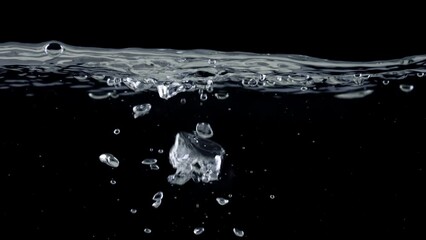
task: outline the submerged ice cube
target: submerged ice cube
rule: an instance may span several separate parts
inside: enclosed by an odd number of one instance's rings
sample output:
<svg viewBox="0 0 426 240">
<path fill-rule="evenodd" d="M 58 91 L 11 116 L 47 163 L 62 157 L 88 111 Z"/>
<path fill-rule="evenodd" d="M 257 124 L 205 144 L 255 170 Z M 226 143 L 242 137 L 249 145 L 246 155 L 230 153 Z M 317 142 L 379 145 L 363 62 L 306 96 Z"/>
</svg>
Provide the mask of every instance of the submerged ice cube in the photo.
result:
<svg viewBox="0 0 426 240">
<path fill-rule="evenodd" d="M 172 184 L 184 185 L 191 178 L 196 182 L 208 182 L 218 180 L 222 160 L 225 154 L 225 150 L 218 144 L 210 140 L 185 132 L 181 132 L 176 135 L 174 144 L 169 153 L 170 164 L 176 169 L 176 173 L 168 177 L 168 181 Z"/>
</svg>

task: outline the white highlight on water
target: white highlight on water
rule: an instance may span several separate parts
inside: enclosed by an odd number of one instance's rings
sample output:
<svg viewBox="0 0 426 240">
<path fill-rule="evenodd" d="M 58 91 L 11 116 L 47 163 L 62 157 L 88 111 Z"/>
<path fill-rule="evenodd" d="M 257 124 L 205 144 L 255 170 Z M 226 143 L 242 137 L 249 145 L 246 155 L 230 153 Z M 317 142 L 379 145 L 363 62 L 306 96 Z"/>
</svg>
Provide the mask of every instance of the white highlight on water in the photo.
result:
<svg viewBox="0 0 426 240">
<path fill-rule="evenodd" d="M 236 86 L 261 91 L 307 94 L 330 92 L 335 94 L 348 93 L 341 98 L 364 97 L 366 88 L 374 91 L 375 85 L 392 81 L 400 81 L 411 76 L 418 78 L 424 77 L 426 55 L 410 56 L 400 59 L 371 61 L 367 62 L 336 61 L 297 55 L 271 54 L 261 54 L 242 52 L 223 52 L 201 49 L 181 51 L 170 49 L 108 49 L 76 47 L 57 42 L 47 42 L 38 44 L 0 43 L 0 72 L 17 73 L 24 74 L 16 78 L 32 79 L 31 82 L 23 82 L 20 86 L 53 86 L 64 85 L 74 88 L 84 89 L 93 100 L 112 99 L 142 92 L 155 91 L 160 98 L 169 99 L 181 93 L 202 91 L 199 96 L 201 101 L 209 101 L 207 92 L 219 99 L 227 99 L 223 88 Z M 43 81 L 50 73 L 56 74 L 61 72 L 61 79 L 47 85 Z M 10 88 L 15 86 L 7 82 L 0 82 L 0 87 Z M 401 86 L 401 91 L 410 92 L 410 87 Z M 15 66 L 12 72 L 5 66 Z M 349 93 L 353 91 L 359 92 L 353 96 Z"/>
</svg>

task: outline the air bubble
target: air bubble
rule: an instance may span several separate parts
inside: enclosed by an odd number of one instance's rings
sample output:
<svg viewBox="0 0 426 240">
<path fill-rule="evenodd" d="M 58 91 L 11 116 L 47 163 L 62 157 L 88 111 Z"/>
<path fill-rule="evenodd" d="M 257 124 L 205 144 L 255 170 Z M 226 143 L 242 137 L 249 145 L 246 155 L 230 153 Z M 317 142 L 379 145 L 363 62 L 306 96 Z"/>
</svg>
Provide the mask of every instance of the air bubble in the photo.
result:
<svg viewBox="0 0 426 240">
<path fill-rule="evenodd" d="M 146 165 L 150 165 L 155 164 L 157 163 L 157 159 L 144 159 L 142 162 L 142 164 Z"/>
<path fill-rule="evenodd" d="M 149 234 L 153 231 L 151 229 L 147 228 L 145 228 L 144 231 L 145 233 Z"/>
<path fill-rule="evenodd" d="M 152 200 L 156 201 L 160 201 L 162 200 L 164 195 L 162 191 L 158 191 L 160 192 L 155 193 L 152 198 Z"/>
<path fill-rule="evenodd" d="M 74 78 L 81 81 L 82 80 L 86 80 L 87 79 L 87 75 L 78 75 L 74 76 Z"/>
<path fill-rule="evenodd" d="M 224 100 L 228 98 L 229 96 L 229 94 L 225 92 L 218 92 L 220 93 L 216 93 L 214 94 L 217 99 L 220 100 Z"/>
<path fill-rule="evenodd" d="M 180 101 L 181 104 L 185 104 L 186 103 L 186 99 L 184 98 L 183 97 Z"/>
<path fill-rule="evenodd" d="M 399 86 L 400 90 L 406 93 L 411 92 L 414 88 L 414 86 L 413 85 L 405 84 L 400 84 Z"/>
<path fill-rule="evenodd" d="M 216 199 L 217 203 L 222 206 L 228 204 L 229 202 L 229 200 L 224 198 L 219 197 L 217 198 Z"/>
<path fill-rule="evenodd" d="M 200 93 L 200 99 L 201 101 L 205 101 L 209 98 L 208 97 L 206 93 L 202 93 L 201 95 Z"/>
<path fill-rule="evenodd" d="M 309 89 L 305 86 L 303 86 L 299 89 L 302 91 L 307 91 Z"/>
<path fill-rule="evenodd" d="M 111 185 L 115 185 L 116 184 L 116 180 L 112 179 L 111 178 L 110 183 Z"/>
<path fill-rule="evenodd" d="M 136 214 L 137 213 L 137 209 L 130 209 L 130 211 L 132 214 Z"/>
<path fill-rule="evenodd" d="M 419 73 L 415 74 L 418 76 L 416 77 L 423 77 L 425 75 L 424 72 Z"/>
<path fill-rule="evenodd" d="M 238 237 L 243 237 L 244 235 L 244 231 L 236 228 L 233 228 L 233 230 L 234 234 Z"/>
<path fill-rule="evenodd" d="M 119 130 L 118 128 L 114 130 L 113 133 L 116 135 L 120 134 L 120 128 Z"/>
<path fill-rule="evenodd" d="M 150 167 L 151 170 L 159 170 L 160 169 L 158 165 L 156 164 L 151 164 Z"/>
<path fill-rule="evenodd" d="M 52 42 L 45 45 L 44 50 L 45 54 L 52 56 L 57 56 L 63 53 L 64 52 L 64 48 L 60 43 Z"/>
<path fill-rule="evenodd" d="M 99 160 L 103 163 L 104 163 L 109 166 L 115 168 L 119 166 L 119 160 L 111 154 L 107 153 L 106 153 L 99 155 Z"/>
<path fill-rule="evenodd" d="M 383 80 L 382 83 L 384 85 L 388 85 L 390 83 L 389 80 Z"/>
<path fill-rule="evenodd" d="M 152 107 L 151 104 L 147 103 L 145 104 L 143 104 L 137 105 L 132 108 L 134 115 L 134 117 L 135 119 L 141 116 L 143 116 L 149 113 Z"/>
<path fill-rule="evenodd" d="M 197 123 L 196 128 L 196 132 L 199 137 L 204 138 L 209 138 L 213 136 L 213 131 L 209 123 L 200 122 L 202 123 Z"/>
<path fill-rule="evenodd" d="M 199 235 L 203 233 L 205 230 L 203 227 L 198 227 L 193 230 L 193 231 L 195 235 Z"/>
</svg>

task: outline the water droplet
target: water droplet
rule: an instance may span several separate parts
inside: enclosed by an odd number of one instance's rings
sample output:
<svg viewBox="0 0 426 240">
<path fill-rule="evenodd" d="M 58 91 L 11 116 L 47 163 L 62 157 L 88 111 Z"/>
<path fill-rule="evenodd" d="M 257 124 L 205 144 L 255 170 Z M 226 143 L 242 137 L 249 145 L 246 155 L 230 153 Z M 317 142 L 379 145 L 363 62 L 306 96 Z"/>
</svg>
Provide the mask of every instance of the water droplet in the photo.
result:
<svg viewBox="0 0 426 240">
<path fill-rule="evenodd" d="M 147 103 L 145 104 L 137 105 L 133 107 L 134 118 L 139 118 L 137 117 L 143 116 L 149 113 L 151 109 L 151 104 Z"/>
<path fill-rule="evenodd" d="M 158 152 L 159 154 L 163 154 L 164 152 L 164 150 L 163 149 L 159 149 Z"/>
<path fill-rule="evenodd" d="M 228 204 L 229 202 L 229 200 L 224 198 L 219 197 L 217 198 L 216 199 L 216 200 L 218 204 L 223 206 L 224 205 Z"/>
<path fill-rule="evenodd" d="M 153 197 L 152 196 L 152 200 L 157 201 L 158 201 L 162 200 L 164 195 L 162 191 L 158 191 L 160 192 L 155 193 Z"/>
<path fill-rule="evenodd" d="M 399 87 L 401 90 L 402 91 L 407 93 L 412 91 L 414 88 L 414 86 L 413 85 L 405 84 L 400 84 Z"/>
<path fill-rule="evenodd" d="M 231 198 L 232 198 L 232 194 L 228 194 L 228 197 Z"/>
<path fill-rule="evenodd" d="M 130 209 L 130 211 L 132 214 L 136 214 L 137 213 L 137 209 Z"/>
<path fill-rule="evenodd" d="M 44 50 L 44 51 L 47 55 L 56 56 L 57 56 L 63 53 L 64 49 L 62 45 L 60 43 L 52 42 L 45 45 Z"/>
<path fill-rule="evenodd" d="M 275 199 L 275 195 L 271 194 L 269 197 L 271 198 L 269 199 Z"/>
<path fill-rule="evenodd" d="M 184 98 L 183 97 L 180 101 L 181 104 L 185 104 L 186 103 L 186 99 Z"/>
<path fill-rule="evenodd" d="M 235 235 L 239 237 L 243 237 L 244 235 L 244 231 L 236 228 L 233 228 L 233 231 Z"/>
<path fill-rule="evenodd" d="M 152 204 L 152 207 L 157 208 L 161 205 L 162 201 L 160 200 L 156 201 Z"/>
<path fill-rule="evenodd" d="M 209 138 L 213 136 L 213 131 L 209 123 L 200 122 L 202 123 L 197 123 L 196 128 L 196 132 L 199 137 L 204 138 Z"/>
<path fill-rule="evenodd" d="M 142 162 L 142 164 L 147 165 L 151 165 L 157 163 L 157 159 L 144 159 Z"/>
<path fill-rule="evenodd" d="M 214 94 L 217 99 L 219 100 L 223 100 L 228 98 L 229 96 L 229 94 L 225 92 L 218 92 L 220 93 L 216 93 Z"/>
<path fill-rule="evenodd" d="M 115 185 L 116 184 L 116 180 L 112 179 L 110 180 L 110 184 Z"/>
<path fill-rule="evenodd" d="M 150 234 L 152 232 L 151 229 L 147 228 L 145 228 L 144 231 L 145 233 Z"/>
<path fill-rule="evenodd" d="M 423 72 L 415 74 L 418 76 L 416 77 L 422 77 L 426 74 Z"/>
<path fill-rule="evenodd" d="M 99 160 L 103 163 L 104 163 L 109 166 L 115 168 L 119 166 L 119 160 L 111 154 L 107 153 L 103 154 L 102 153 L 99 157 Z"/>
<path fill-rule="evenodd" d="M 193 231 L 195 235 L 199 235 L 203 233 L 205 230 L 203 227 L 197 227 L 196 229 L 195 227 Z"/>
<path fill-rule="evenodd" d="M 208 97 L 206 93 L 202 93 L 201 95 L 200 93 L 200 99 L 201 101 L 205 101 L 209 98 Z"/>
<path fill-rule="evenodd" d="M 309 89 L 305 86 L 303 86 L 299 89 L 302 91 L 307 91 Z"/>
<path fill-rule="evenodd" d="M 384 85 L 388 85 L 389 84 L 389 80 L 383 80 L 382 83 Z"/>
<path fill-rule="evenodd" d="M 120 128 L 119 130 L 118 128 L 114 130 L 113 133 L 116 135 L 120 134 Z"/>
<path fill-rule="evenodd" d="M 152 164 L 151 166 L 150 164 L 150 169 L 153 170 L 159 170 L 160 169 L 158 165 L 154 164 Z"/>
</svg>

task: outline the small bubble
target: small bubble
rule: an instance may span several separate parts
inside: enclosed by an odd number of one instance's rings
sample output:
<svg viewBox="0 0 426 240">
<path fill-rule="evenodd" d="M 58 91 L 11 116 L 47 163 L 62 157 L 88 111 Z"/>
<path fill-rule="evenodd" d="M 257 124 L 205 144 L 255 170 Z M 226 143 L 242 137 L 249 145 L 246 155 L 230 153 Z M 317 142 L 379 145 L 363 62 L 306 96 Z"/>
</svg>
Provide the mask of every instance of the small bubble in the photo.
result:
<svg viewBox="0 0 426 240">
<path fill-rule="evenodd" d="M 73 77 L 78 80 L 83 80 L 87 79 L 87 75 L 77 75 Z"/>
<path fill-rule="evenodd" d="M 155 193 L 152 198 L 152 200 L 157 201 L 158 201 L 162 200 L 164 195 L 162 191 L 158 191 L 160 192 Z"/>
<path fill-rule="evenodd" d="M 144 231 L 145 233 L 150 234 L 152 232 L 151 229 L 147 228 L 145 228 Z"/>
<path fill-rule="evenodd" d="M 45 54 L 53 56 L 57 56 L 63 53 L 64 49 L 62 45 L 58 43 L 54 42 L 52 42 L 45 45 L 44 50 Z"/>
<path fill-rule="evenodd" d="M 151 165 L 157 163 L 157 159 L 144 159 L 142 162 L 142 164 L 147 165 Z"/>
<path fill-rule="evenodd" d="M 213 132 L 212 128 L 209 123 L 201 122 L 202 123 L 197 123 L 196 128 L 196 133 L 199 137 L 204 138 L 209 138 L 213 136 Z"/>
<path fill-rule="evenodd" d="M 233 230 L 234 234 L 238 237 L 243 237 L 244 235 L 244 231 L 236 228 L 233 228 Z"/>
<path fill-rule="evenodd" d="M 111 178 L 110 183 L 111 185 L 115 185 L 116 184 L 116 180 L 112 179 Z"/>
<path fill-rule="evenodd" d="M 160 169 L 158 165 L 156 164 L 151 164 L 150 167 L 151 170 L 159 170 Z"/>
<path fill-rule="evenodd" d="M 158 152 L 159 154 L 163 154 L 164 152 L 164 150 L 163 149 L 159 149 Z"/>
<path fill-rule="evenodd" d="M 149 113 L 152 107 L 151 104 L 147 103 L 146 104 L 142 104 L 134 106 L 132 110 L 133 110 L 134 116 L 135 119 L 141 116 L 143 116 Z"/>
<path fill-rule="evenodd" d="M 224 198 L 219 197 L 217 198 L 216 199 L 217 203 L 222 206 L 228 204 L 229 202 L 229 200 Z"/>
<path fill-rule="evenodd" d="M 205 230 L 203 227 L 198 227 L 193 230 L 193 231 L 195 235 L 199 235 L 203 233 Z"/>
<path fill-rule="evenodd" d="M 415 74 L 418 76 L 416 77 L 423 77 L 425 75 L 424 72 L 419 73 Z"/>
<path fill-rule="evenodd" d="M 152 148 L 150 148 L 149 151 L 152 152 L 155 150 Z"/>
<path fill-rule="evenodd" d="M 114 130 L 113 133 L 116 135 L 120 134 L 120 128 L 119 130 L 118 128 Z"/>
<path fill-rule="evenodd" d="M 405 84 L 400 84 L 399 87 L 401 90 L 402 91 L 406 93 L 411 92 L 414 88 L 414 86 L 413 85 Z"/>
<path fill-rule="evenodd" d="M 157 208 L 161 205 L 162 201 L 160 200 L 156 201 L 152 204 L 152 207 Z"/>
<path fill-rule="evenodd" d="M 132 214 L 136 214 L 137 213 L 137 209 L 130 209 L 130 211 Z"/>
<path fill-rule="evenodd" d="M 184 98 L 183 97 L 180 101 L 181 104 L 185 104 L 186 103 L 186 99 Z"/>
<path fill-rule="evenodd" d="M 388 85 L 389 84 L 389 80 L 383 80 L 382 83 L 384 85 Z"/>
<path fill-rule="evenodd" d="M 200 93 L 200 99 L 201 101 L 205 101 L 209 98 L 208 97 L 206 93 L 202 93 L 201 95 Z"/>
<path fill-rule="evenodd" d="M 309 89 L 305 86 L 303 86 L 299 89 L 302 91 L 307 91 Z"/>
<path fill-rule="evenodd" d="M 269 199 L 275 199 L 275 195 L 271 194 L 269 197 L 271 198 Z"/>
<path fill-rule="evenodd" d="M 121 79 L 115 77 L 113 78 L 108 78 L 107 81 L 107 85 L 110 86 L 120 86 L 121 84 Z"/>
<path fill-rule="evenodd" d="M 216 93 L 214 94 L 217 99 L 220 100 L 224 100 L 228 98 L 229 96 L 229 94 L 225 92 L 218 92 L 220 93 Z"/>
</svg>

